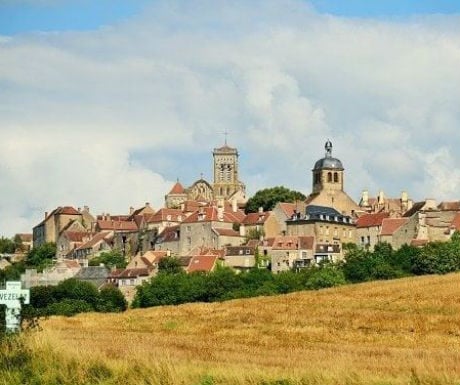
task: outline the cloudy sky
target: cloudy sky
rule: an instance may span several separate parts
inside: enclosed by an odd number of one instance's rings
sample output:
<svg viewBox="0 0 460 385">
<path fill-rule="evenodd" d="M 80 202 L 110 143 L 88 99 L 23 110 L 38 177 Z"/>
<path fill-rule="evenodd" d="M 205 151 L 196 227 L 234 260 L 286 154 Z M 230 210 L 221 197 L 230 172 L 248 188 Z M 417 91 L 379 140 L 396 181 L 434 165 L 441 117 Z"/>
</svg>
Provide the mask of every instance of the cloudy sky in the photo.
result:
<svg viewBox="0 0 460 385">
<path fill-rule="evenodd" d="M 251 195 L 260 188 L 281 185 L 307 193 L 311 191 L 311 169 L 315 161 L 324 155 L 324 142 L 329 138 L 334 143 L 333 155 L 341 159 L 346 170 L 345 190 L 358 201 L 362 189 L 368 189 L 373 196 L 382 188 L 388 196 L 398 196 L 405 189 L 416 201 L 430 196 L 440 200 L 460 199 L 460 1 L 388 0 L 384 1 L 352 0 L 151 1 L 143 0 L 0 0 L 0 234 L 10 236 L 17 232 L 30 232 L 46 212 L 60 205 L 89 206 L 92 212 L 126 213 L 130 206 L 139 207 L 148 201 L 158 208 L 177 177 L 186 186 L 203 175 L 210 181 L 212 173 L 212 149 L 223 144 L 225 131 L 229 131 L 228 143 L 240 151 L 240 174 Z"/>
</svg>

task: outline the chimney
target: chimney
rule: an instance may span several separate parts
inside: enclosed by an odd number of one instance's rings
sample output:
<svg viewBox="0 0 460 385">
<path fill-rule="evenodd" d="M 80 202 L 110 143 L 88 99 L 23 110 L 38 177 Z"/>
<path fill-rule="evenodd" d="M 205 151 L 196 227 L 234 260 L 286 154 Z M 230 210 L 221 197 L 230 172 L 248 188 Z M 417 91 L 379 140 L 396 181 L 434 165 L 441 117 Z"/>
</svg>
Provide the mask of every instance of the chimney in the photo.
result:
<svg viewBox="0 0 460 385">
<path fill-rule="evenodd" d="M 219 205 L 217 209 L 217 216 L 219 221 L 223 221 L 224 217 L 224 207 Z"/>
<path fill-rule="evenodd" d="M 145 207 L 150 207 L 150 203 L 148 202 L 146 202 L 145 205 Z"/>
<path fill-rule="evenodd" d="M 369 206 L 369 194 L 368 190 L 363 190 L 362 193 L 362 206 Z"/>
<path fill-rule="evenodd" d="M 85 205 L 84 207 L 84 211 L 89 212 L 90 211 L 89 206 Z"/>
<path fill-rule="evenodd" d="M 264 210 L 263 207 L 259 207 L 258 209 L 258 213 L 261 214 L 263 214 Z"/>
<path fill-rule="evenodd" d="M 45 220 L 48 216 L 48 212 L 45 212 L 44 215 Z"/>
<path fill-rule="evenodd" d="M 378 200 L 378 204 L 384 204 L 384 194 L 382 190 L 379 191 Z"/>
<path fill-rule="evenodd" d="M 406 191 L 402 191 L 401 196 L 401 201 L 403 202 L 407 202 L 408 200 L 408 195 Z"/>
<path fill-rule="evenodd" d="M 129 214 L 132 215 L 134 211 L 134 207 L 131 206 L 129 209 Z"/>
<path fill-rule="evenodd" d="M 234 198 L 232 201 L 232 212 L 235 212 L 233 213 L 237 212 L 238 207 L 237 204 L 237 200 Z"/>
<path fill-rule="evenodd" d="M 77 210 L 80 214 L 81 212 L 81 208 L 79 206 Z"/>
</svg>

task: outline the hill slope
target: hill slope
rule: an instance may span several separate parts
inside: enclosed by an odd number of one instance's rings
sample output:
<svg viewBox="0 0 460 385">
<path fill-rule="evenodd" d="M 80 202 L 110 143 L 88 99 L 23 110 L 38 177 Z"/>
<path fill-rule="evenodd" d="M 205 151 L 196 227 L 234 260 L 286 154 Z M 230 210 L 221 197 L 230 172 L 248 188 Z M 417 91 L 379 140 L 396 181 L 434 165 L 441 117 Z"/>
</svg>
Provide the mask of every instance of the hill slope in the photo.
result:
<svg viewBox="0 0 460 385">
<path fill-rule="evenodd" d="M 354 285 L 314 292 L 300 292 L 282 296 L 257 298 L 209 304 L 194 304 L 129 311 L 123 314 L 90 314 L 69 318 L 53 318 L 42 322 L 43 331 L 29 336 L 28 341 L 38 361 L 45 360 L 44 366 L 55 367 L 57 371 L 71 372 L 69 366 L 76 365 L 79 381 L 84 384 L 90 374 L 105 384 L 151 383 L 156 384 L 340 384 L 456 384 L 460 383 L 460 273 Z"/>
</svg>

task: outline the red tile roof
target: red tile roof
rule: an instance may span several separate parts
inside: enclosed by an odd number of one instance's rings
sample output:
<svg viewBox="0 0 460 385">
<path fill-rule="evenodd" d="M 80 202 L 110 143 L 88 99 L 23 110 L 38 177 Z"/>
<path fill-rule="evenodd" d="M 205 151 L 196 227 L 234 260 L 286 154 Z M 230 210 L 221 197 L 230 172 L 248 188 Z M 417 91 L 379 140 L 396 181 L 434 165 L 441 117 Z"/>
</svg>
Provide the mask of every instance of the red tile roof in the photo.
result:
<svg viewBox="0 0 460 385">
<path fill-rule="evenodd" d="M 377 213 L 373 214 L 365 214 L 358 218 L 356 222 L 357 229 L 358 228 L 372 227 L 381 226 L 384 219 L 389 217 L 389 213 Z"/>
<path fill-rule="evenodd" d="M 33 236 L 32 234 L 26 233 L 21 233 L 16 235 L 21 239 L 22 242 L 32 242 Z"/>
<path fill-rule="evenodd" d="M 309 249 L 313 249 L 314 237 L 308 236 L 301 236 L 303 237 L 295 236 L 279 236 L 274 239 L 272 248 L 275 250 L 290 250 Z"/>
<path fill-rule="evenodd" d="M 243 219 L 242 223 L 246 225 L 252 225 L 263 224 L 268 219 L 271 214 L 270 210 L 269 212 L 258 213 L 260 212 L 254 213 L 248 213 L 244 219 Z"/>
<path fill-rule="evenodd" d="M 459 231 L 460 231 L 460 213 L 456 213 L 456 214 L 453 219 L 451 224 L 451 228 L 456 230 Z"/>
<path fill-rule="evenodd" d="M 138 228 L 137 224 L 133 221 L 125 221 L 105 220 L 97 220 L 97 225 L 100 230 L 126 231 L 134 231 L 138 230 Z"/>
<path fill-rule="evenodd" d="M 382 227 L 380 231 L 380 235 L 391 235 L 403 225 L 408 222 L 409 218 L 384 218 L 382 222 Z"/>
<path fill-rule="evenodd" d="M 213 228 L 213 229 L 217 234 L 221 236 L 234 237 L 240 237 L 240 233 L 232 229 L 217 228 Z"/>
<path fill-rule="evenodd" d="M 89 240 L 77 248 L 80 249 L 86 249 L 94 247 L 98 242 L 103 241 L 109 242 L 110 239 L 111 241 L 112 236 L 111 232 L 107 231 L 102 231 L 98 233 L 97 233 Z"/>
<path fill-rule="evenodd" d="M 218 258 L 216 255 L 201 255 L 197 256 L 193 256 L 187 269 L 189 273 L 196 271 L 204 271 L 209 272 L 213 270 L 216 264 L 216 262 Z"/>
<path fill-rule="evenodd" d="M 83 242 L 85 238 L 90 237 L 90 235 L 88 232 L 68 231 L 64 231 L 63 235 L 65 235 L 69 241 L 74 242 Z"/>
<path fill-rule="evenodd" d="M 185 190 L 183 186 L 177 181 L 174 185 L 170 191 L 168 195 L 171 194 L 184 194 L 185 192 Z"/>
<path fill-rule="evenodd" d="M 186 216 L 182 211 L 178 209 L 163 208 L 158 210 L 155 214 L 147 216 L 146 218 L 146 222 L 149 223 L 157 223 L 165 221 L 179 222 L 183 221 L 186 217 Z"/>
<path fill-rule="evenodd" d="M 280 202 L 279 205 L 284 214 L 285 214 L 287 218 L 291 218 L 296 211 L 297 209 L 297 205 L 294 203 L 292 203 Z"/>
</svg>

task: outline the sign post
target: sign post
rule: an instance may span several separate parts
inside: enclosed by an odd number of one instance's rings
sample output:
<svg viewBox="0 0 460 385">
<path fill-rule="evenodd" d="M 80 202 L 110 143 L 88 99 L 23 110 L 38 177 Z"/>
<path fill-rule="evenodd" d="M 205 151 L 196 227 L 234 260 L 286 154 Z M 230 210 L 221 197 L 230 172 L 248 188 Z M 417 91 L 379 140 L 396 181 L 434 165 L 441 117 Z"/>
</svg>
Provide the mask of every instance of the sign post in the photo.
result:
<svg viewBox="0 0 460 385">
<path fill-rule="evenodd" d="M 6 320 L 6 332 L 17 332 L 20 330 L 21 320 L 21 301 L 25 304 L 30 304 L 30 290 L 27 289 L 23 290 L 20 281 L 7 281 L 5 290 L 0 290 L 0 304 L 6 305 L 5 322 Z"/>
</svg>

